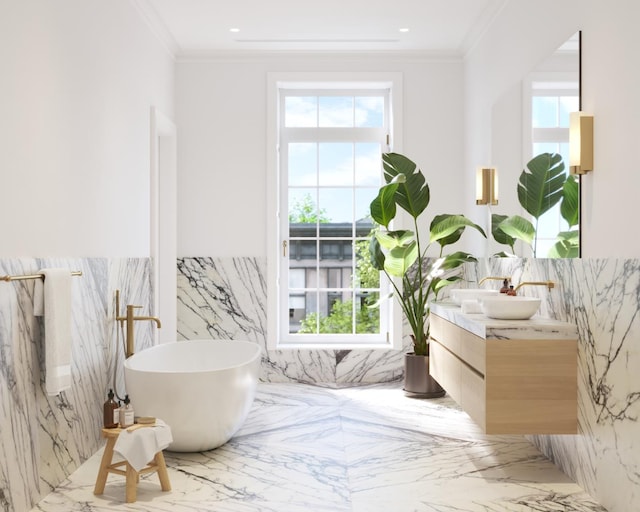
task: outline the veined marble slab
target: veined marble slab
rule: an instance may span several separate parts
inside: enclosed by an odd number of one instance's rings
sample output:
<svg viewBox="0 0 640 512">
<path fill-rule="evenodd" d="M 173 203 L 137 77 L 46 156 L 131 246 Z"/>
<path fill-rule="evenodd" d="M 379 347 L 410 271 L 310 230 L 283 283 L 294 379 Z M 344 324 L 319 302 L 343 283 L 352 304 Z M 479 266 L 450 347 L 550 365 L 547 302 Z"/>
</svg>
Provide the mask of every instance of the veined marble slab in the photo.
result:
<svg viewBox="0 0 640 512">
<path fill-rule="evenodd" d="M 0 509 L 6 512 L 20 512 L 27 510 L 45 494 L 52 490 L 83 462 L 94 454 L 101 444 L 102 407 L 108 388 L 113 386 L 111 376 L 117 364 L 115 357 L 117 352 L 116 331 L 112 304 L 115 288 L 125 289 L 124 299 L 137 304 L 148 304 L 150 300 L 150 263 L 148 259 L 62 258 L 21 258 L 17 259 L 0 259 L 0 275 L 21 275 L 37 273 L 40 268 L 58 267 L 82 271 L 82 276 L 72 278 L 72 316 L 71 347 L 72 355 L 72 388 L 54 397 L 47 396 L 44 390 L 44 350 L 46 342 L 42 318 L 33 317 L 33 298 L 34 280 L 0 282 Z M 148 346 L 151 340 L 148 330 L 142 329 L 139 333 L 140 347 Z"/>
<path fill-rule="evenodd" d="M 483 314 L 471 313 L 463 313 L 460 307 L 450 302 L 432 302 L 430 306 L 431 312 L 484 339 L 503 339 L 507 340 L 514 339 L 537 339 L 576 340 L 578 336 L 577 326 L 573 324 L 543 317 L 536 315 L 526 320 L 515 320 L 495 319 L 487 317 Z"/>
<path fill-rule="evenodd" d="M 403 371 L 403 351 L 393 350 L 290 350 L 267 350 L 267 338 L 266 305 L 267 299 L 266 260 L 254 258 L 179 258 L 178 263 L 178 331 L 179 339 L 197 339 L 248 340 L 258 344 L 263 348 L 262 380 L 270 382 L 297 382 L 338 385 L 350 383 L 387 382 L 400 379 Z"/>
<path fill-rule="evenodd" d="M 259 383 L 255 403 L 244 425 L 228 443 L 217 449 L 201 453 L 165 453 L 173 491 L 161 492 L 156 475 L 143 476 L 138 486 L 138 502 L 124 504 L 124 478 L 111 474 L 103 496 L 93 496 L 93 489 L 100 452 L 34 508 L 33 512 L 169 511 L 174 512 L 365 512 L 373 511 L 464 512 L 607 512 L 521 436 L 484 436 L 468 416 L 449 399 L 416 400 L 404 396 L 399 384 L 385 384 L 333 389 L 290 383 Z"/>
</svg>

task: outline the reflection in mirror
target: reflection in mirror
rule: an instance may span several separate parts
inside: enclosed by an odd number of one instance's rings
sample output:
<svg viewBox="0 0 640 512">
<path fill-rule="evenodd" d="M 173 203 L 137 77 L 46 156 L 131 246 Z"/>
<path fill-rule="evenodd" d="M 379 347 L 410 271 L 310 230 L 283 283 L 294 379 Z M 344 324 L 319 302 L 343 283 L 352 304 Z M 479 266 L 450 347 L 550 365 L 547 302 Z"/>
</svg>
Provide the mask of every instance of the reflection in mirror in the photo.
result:
<svg viewBox="0 0 640 512">
<path fill-rule="evenodd" d="M 523 156 L 525 162 L 542 153 L 559 153 L 565 165 L 565 173 L 569 175 L 569 114 L 580 109 L 580 36 L 579 32 L 571 37 L 550 56 L 532 71 L 524 81 L 523 100 L 524 105 L 523 114 L 524 127 Z M 553 248 L 557 244 L 558 234 L 581 228 L 578 220 L 578 226 L 570 227 L 561 214 L 561 208 L 559 203 L 539 219 L 536 236 L 537 256 L 543 257 L 554 255 Z"/>
</svg>

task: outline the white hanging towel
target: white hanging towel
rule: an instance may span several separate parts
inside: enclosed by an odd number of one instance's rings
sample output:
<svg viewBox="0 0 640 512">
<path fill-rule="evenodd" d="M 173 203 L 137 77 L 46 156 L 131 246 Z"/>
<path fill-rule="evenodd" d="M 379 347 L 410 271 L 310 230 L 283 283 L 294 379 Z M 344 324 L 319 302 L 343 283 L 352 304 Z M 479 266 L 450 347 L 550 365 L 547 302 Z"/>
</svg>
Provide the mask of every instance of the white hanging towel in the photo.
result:
<svg viewBox="0 0 640 512">
<path fill-rule="evenodd" d="M 38 272 L 44 274 L 44 281 L 40 279 L 36 280 L 34 292 L 34 316 L 44 316 L 45 374 L 46 393 L 50 396 L 54 396 L 71 387 L 71 272 L 67 269 L 53 268 L 49 269 L 42 269 Z"/>
</svg>

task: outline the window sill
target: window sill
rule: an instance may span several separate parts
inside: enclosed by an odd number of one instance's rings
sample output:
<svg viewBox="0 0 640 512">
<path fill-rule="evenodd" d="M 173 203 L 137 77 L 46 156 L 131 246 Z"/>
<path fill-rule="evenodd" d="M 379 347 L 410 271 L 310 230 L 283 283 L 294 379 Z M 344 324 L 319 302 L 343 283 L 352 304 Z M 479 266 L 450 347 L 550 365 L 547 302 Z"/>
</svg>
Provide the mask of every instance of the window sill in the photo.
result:
<svg viewBox="0 0 640 512">
<path fill-rule="evenodd" d="M 400 350 L 402 348 L 396 348 L 391 344 L 386 342 L 374 343 L 351 343 L 347 342 L 343 343 L 306 343 L 282 342 L 273 347 L 268 347 L 267 352 L 300 350 L 304 351 L 319 350 L 377 350 L 381 351 Z"/>
</svg>

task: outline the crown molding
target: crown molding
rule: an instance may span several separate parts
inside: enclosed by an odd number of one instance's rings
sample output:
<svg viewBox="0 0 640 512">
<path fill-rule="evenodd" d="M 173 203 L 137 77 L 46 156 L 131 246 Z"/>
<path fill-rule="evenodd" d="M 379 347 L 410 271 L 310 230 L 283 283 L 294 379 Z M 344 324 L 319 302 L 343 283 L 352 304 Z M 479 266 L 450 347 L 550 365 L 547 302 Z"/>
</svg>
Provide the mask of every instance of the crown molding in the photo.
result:
<svg viewBox="0 0 640 512">
<path fill-rule="evenodd" d="M 476 21 L 472 29 L 466 35 L 460 47 L 460 53 L 464 58 L 473 50 L 483 37 L 509 2 L 511 0 L 495 0 L 488 4 Z"/>
<path fill-rule="evenodd" d="M 464 56 L 458 52 L 452 51 L 399 50 L 385 50 L 339 51 L 319 50 L 315 51 L 305 50 L 205 50 L 201 51 L 182 51 L 175 57 L 178 63 L 234 62 L 243 61 L 247 62 L 254 61 L 279 60 L 300 58 L 318 60 L 346 61 L 351 60 L 374 60 L 387 59 L 418 62 L 462 62 Z"/>
<path fill-rule="evenodd" d="M 164 48 L 175 61 L 181 51 L 181 49 L 174 37 L 148 0 L 129 0 L 140 16 L 152 33 L 160 42 Z"/>
</svg>

